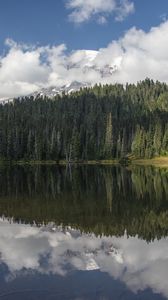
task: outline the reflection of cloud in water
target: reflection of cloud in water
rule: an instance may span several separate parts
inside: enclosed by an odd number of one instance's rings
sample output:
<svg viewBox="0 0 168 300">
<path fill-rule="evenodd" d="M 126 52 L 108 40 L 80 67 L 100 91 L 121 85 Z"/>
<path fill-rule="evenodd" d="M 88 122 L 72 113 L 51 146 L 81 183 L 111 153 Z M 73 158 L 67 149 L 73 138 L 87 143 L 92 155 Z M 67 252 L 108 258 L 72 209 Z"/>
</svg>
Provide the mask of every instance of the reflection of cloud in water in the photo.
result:
<svg viewBox="0 0 168 300">
<path fill-rule="evenodd" d="M 65 276 L 69 270 L 91 270 L 100 269 L 100 271 L 106 272 L 115 279 L 119 279 L 123 282 L 133 291 L 143 290 L 149 287 L 155 292 L 159 292 L 168 297 L 168 288 L 167 284 L 168 270 L 168 238 L 164 238 L 159 241 L 156 240 L 148 245 L 145 241 L 141 240 L 136 237 L 132 238 L 123 237 L 119 238 L 113 237 L 96 237 L 92 234 L 85 234 L 81 235 L 79 231 L 69 228 L 65 231 L 61 227 L 53 229 L 51 225 L 39 228 L 21 224 L 11 224 L 6 220 L 0 219 L 0 244 L 1 262 L 7 264 L 9 271 L 9 275 L 5 278 L 10 280 L 16 276 L 21 275 L 27 275 L 27 272 L 38 272 L 42 274 L 57 274 Z"/>
</svg>

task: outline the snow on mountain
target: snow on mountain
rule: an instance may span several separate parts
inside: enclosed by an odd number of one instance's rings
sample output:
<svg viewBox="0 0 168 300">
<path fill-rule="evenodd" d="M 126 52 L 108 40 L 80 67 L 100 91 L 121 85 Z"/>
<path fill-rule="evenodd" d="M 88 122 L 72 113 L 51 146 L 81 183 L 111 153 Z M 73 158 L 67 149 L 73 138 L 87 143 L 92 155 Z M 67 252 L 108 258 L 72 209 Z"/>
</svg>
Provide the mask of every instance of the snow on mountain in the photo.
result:
<svg viewBox="0 0 168 300">
<path fill-rule="evenodd" d="M 83 65 L 83 73 L 86 74 L 86 81 L 84 82 L 78 81 L 74 81 L 70 82 L 67 84 L 60 87 L 56 86 L 54 86 L 47 88 L 42 88 L 42 89 L 35 92 L 28 96 L 32 96 L 36 98 L 38 96 L 44 97 L 46 96 L 50 98 L 52 98 L 57 95 L 60 94 L 60 95 L 64 92 L 67 94 L 80 90 L 81 88 L 90 87 L 92 83 L 88 82 L 87 81 L 87 72 L 90 70 L 92 70 L 100 74 L 101 78 L 105 78 L 113 75 L 113 73 L 117 71 L 118 68 L 117 65 L 112 66 L 106 65 L 102 68 L 98 67 L 95 65 L 91 63 L 93 58 L 90 57 L 90 62 L 88 59 L 88 62 Z M 77 65 L 70 66 L 69 64 L 68 68 L 73 67 L 77 68 L 78 67 L 78 63 L 75 64 Z M 80 66 L 81 68 L 81 63 Z"/>
<path fill-rule="evenodd" d="M 32 96 L 35 98 L 39 96 L 44 97 L 52 98 L 59 94 L 61 95 L 64 92 L 68 94 L 80 90 L 80 88 L 88 87 L 97 83 L 102 82 L 106 83 L 106 82 L 120 67 L 120 59 L 113 61 L 113 65 L 107 64 L 103 61 L 100 63 L 97 57 L 100 53 L 98 51 L 88 50 L 79 50 L 71 54 L 65 61 L 64 67 L 67 71 L 67 75 L 66 79 L 64 74 L 58 76 L 60 82 L 64 83 L 63 85 L 57 84 L 57 82 L 54 83 L 53 86 L 48 86 L 46 82 L 45 87 L 40 88 L 36 91 L 28 95 L 23 96 Z M 4 104 L 13 101 L 11 97 L 10 99 L 0 99 L 0 102 Z M 99 82 L 95 82 L 92 80 L 96 73 L 98 78 Z M 75 74 L 83 74 L 78 76 L 80 78 L 74 78 Z M 85 77 L 85 81 L 83 80 Z"/>
<path fill-rule="evenodd" d="M 71 54 L 67 59 L 67 68 L 68 70 L 74 68 L 82 68 L 80 69 L 87 67 L 93 67 L 91 66 L 95 65 L 95 60 L 98 54 L 98 51 L 88 50 L 78 50 Z"/>
<path fill-rule="evenodd" d="M 31 94 L 28 96 L 33 96 L 35 98 L 39 96 L 41 97 L 45 97 L 52 98 L 59 94 L 61 95 L 64 91 L 67 94 L 69 94 L 76 91 L 80 90 L 80 88 L 85 88 L 83 87 L 91 86 L 87 83 L 81 83 L 77 81 L 73 81 L 75 82 L 69 83 L 60 87 L 54 86 L 56 87 L 42 88 L 42 89 Z"/>
</svg>

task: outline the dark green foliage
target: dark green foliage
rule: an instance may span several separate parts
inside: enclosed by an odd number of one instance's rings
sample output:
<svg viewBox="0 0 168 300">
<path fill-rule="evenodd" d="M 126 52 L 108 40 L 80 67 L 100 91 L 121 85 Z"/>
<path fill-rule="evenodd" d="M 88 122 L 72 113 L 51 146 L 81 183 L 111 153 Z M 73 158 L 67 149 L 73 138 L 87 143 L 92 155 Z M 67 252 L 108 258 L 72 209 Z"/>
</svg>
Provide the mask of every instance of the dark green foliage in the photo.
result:
<svg viewBox="0 0 168 300">
<path fill-rule="evenodd" d="M 66 159 L 66 161 L 105 159 L 120 158 L 125 157 L 129 154 L 142 158 L 144 157 L 149 158 L 160 155 L 168 155 L 168 85 L 157 82 L 155 83 L 151 80 L 147 79 L 135 85 L 126 85 L 126 87 L 118 84 L 114 85 L 96 86 L 92 88 L 86 88 L 75 93 L 68 95 L 57 96 L 53 99 L 41 98 L 33 99 L 32 97 L 15 100 L 14 103 L 5 104 L 0 105 L 0 155 L 1 159 L 15 160 L 25 159 L 38 160 L 57 160 Z"/>
</svg>

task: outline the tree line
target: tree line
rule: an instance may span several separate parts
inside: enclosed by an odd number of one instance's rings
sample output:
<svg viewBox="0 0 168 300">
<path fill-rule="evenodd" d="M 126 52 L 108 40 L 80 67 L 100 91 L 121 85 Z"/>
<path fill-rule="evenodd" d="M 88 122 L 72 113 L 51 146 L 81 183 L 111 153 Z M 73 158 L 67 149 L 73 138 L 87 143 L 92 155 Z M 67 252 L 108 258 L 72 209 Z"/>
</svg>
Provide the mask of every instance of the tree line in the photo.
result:
<svg viewBox="0 0 168 300">
<path fill-rule="evenodd" d="M 139 158 L 150 158 L 161 155 L 168 155 L 168 85 L 148 79 L 135 84 L 128 84 L 124 86 L 120 84 L 108 85 L 96 85 L 92 88 L 85 88 L 73 93 L 58 95 L 51 99 L 38 95 L 35 100 L 32 96 L 16 99 L 11 103 L 0 104 L 0 159 L 15 160 L 58 160 L 75 161 L 92 160 L 111 159 L 115 158 L 119 159 L 131 154 Z"/>
</svg>

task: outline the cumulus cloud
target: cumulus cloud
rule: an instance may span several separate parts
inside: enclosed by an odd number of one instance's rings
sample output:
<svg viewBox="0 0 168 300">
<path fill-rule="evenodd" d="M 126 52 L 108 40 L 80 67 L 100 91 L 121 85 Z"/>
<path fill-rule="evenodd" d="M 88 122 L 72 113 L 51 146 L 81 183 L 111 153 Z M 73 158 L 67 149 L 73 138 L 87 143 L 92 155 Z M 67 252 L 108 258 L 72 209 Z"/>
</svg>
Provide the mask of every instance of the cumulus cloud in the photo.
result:
<svg viewBox="0 0 168 300">
<path fill-rule="evenodd" d="M 65 277 L 69 271 L 75 270 L 86 271 L 98 269 L 102 272 L 108 273 L 110 277 L 123 283 L 134 293 L 150 288 L 155 292 L 163 294 L 166 297 L 168 297 L 168 288 L 167 284 L 168 270 L 168 238 L 164 238 L 160 240 L 155 240 L 149 243 L 136 237 L 127 238 L 126 235 L 120 238 L 114 237 L 97 237 L 93 234 L 85 234 L 81 235 L 79 231 L 68 228 L 64 230 L 60 227 L 54 229 L 52 223 L 46 227 L 39 228 L 21 224 L 11 224 L 6 220 L 0 219 L 0 263 L 5 263 L 8 268 L 8 274 L 5 275 L 6 280 L 10 280 L 28 273 L 37 272 L 41 274 L 57 274 Z M 45 258 L 45 264 L 43 264 L 42 258 Z"/>
<path fill-rule="evenodd" d="M 78 24 L 84 22 L 88 21 L 93 18 L 95 18 L 99 24 L 105 24 L 109 15 L 113 14 L 116 20 L 117 21 L 121 21 L 127 17 L 130 14 L 134 12 L 134 4 L 132 1 L 128 0 L 105 0 L 107 1 L 101 0 L 68 0 L 66 5 L 68 9 L 72 10 L 72 11 L 69 16 L 70 21 L 71 21 Z"/>
<path fill-rule="evenodd" d="M 135 83 L 148 77 L 157 80 L 163 81 L 168 83 L 168 21 L 161 23 L 158 27 L 154 27 L 148 32 L 138 29 L 134 27 L 127 31 L 120 39 L 112 41 L 106 48 L 101 48 L 96 51 L 88 50 L 78 50 L 70 52 L 67 51 L 66 45 L 62 44 L 57 46 L 46 46 L 42 47 L 20 44 L 18 44 L 11 40 L 7 40 L 8 50 L 5 55 L 0 56 L 0 99 L 5 98 L 26 95 L 42 88 L 54 86 L 59 87 L 74 81 L 85 82 L 93 85 L 97 83 Z"/>
</svg>

